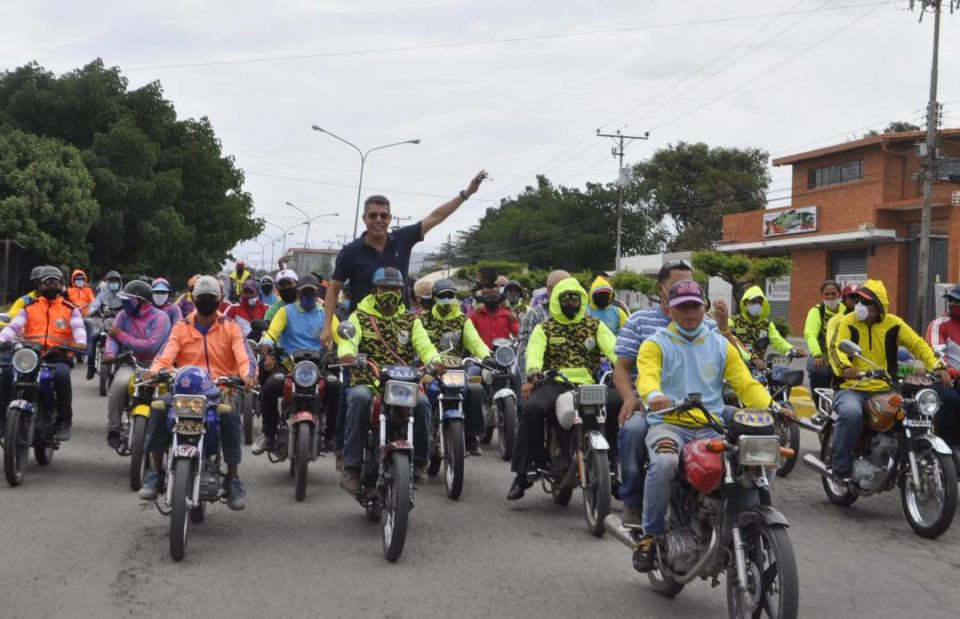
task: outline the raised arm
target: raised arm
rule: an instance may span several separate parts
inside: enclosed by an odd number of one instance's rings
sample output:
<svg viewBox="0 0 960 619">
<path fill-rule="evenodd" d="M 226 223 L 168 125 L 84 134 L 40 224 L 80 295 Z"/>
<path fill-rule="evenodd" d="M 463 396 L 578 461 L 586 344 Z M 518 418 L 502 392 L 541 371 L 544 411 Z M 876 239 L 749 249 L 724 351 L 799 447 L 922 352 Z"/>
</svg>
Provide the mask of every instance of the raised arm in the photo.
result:
<svg viewBox="0 0 960 619">
<path fill-rule="evenodd" d="M 469 186 L 459 195 L 438 207 L 428 215 L 421 222 L 421 234 L 424 236 L 434 227 L 440 224 L 459 208 L 471 195 L 475 194 L 483 180 L 487 178 L 487 174 L 485 170 L 481 170 L 470 182 Z"/>
</svg>

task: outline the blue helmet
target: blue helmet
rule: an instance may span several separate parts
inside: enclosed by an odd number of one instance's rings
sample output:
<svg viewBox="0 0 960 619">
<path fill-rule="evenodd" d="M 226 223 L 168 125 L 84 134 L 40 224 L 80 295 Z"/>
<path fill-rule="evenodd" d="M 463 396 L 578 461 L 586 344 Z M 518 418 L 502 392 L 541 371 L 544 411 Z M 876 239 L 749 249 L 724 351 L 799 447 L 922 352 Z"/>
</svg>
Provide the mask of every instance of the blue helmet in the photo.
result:
<svg viewBox="0 0 960 619">
<path fill-rule="evenodd" d="M 174 380 L 174 393 L 178 395 L 201 395 L 209 397 L 215 397 L 220 395 L 220 390 L 212 381 L 206 372 L 202 369 L 196 366 L 186 366 L 178 371 Z"/>
<path fill-rule="evenodd" d="M 402 275 L 399 270 L 393 267 L 379 267 L 374 273 L 372 279 L 372 283 L 376 286 L 396 287 L 403 288 L 405 284 Z"/>
</svg>

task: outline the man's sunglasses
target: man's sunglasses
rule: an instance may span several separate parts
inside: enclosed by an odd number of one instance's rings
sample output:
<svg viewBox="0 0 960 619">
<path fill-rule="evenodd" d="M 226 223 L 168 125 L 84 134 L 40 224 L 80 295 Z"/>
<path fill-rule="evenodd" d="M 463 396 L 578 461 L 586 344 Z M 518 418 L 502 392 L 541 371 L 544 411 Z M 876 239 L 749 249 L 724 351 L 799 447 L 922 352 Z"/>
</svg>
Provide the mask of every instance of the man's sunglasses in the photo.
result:
<svg viewBox="0 0 960 619">
<path fill-rule="evenodd" d="M 457 296 L 455 292 L 442 292 L 435 295 L 437 299 L 453 299 Z"/>
<path fill-rule="evenodd" d="M 376 220 L 380 219 L 385 220 L 389 220 L 391 216 L 389 212 L 372 212 L 366 214 L 366 217 L 371 220 Z"/>
</svg>

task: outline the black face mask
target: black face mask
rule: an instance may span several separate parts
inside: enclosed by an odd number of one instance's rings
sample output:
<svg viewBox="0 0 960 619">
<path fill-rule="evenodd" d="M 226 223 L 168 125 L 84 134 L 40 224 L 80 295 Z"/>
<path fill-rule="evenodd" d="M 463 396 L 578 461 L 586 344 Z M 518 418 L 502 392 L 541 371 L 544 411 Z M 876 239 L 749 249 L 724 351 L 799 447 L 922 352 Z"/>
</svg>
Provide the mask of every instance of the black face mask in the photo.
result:
<svg viewBox="0 0 960 619">
<path fill-rule="evenodd" d="M 572 319 L 576 317 L 580 310 L 580 306 L 565 305 L 561 305 L 561 311 L 564 316 L 568 319 Z"/>
<path fill-rule="evenodd" d="M 422 297 L 420 300 L 420 304 L 424 309 L 429 310 L 434 306 L 434 298 Z"/>
<path fill-rule="evenodd" d="M 51 301 L 58 297 L 61 292 L 57 289 L 41 289 L 41 295 Z"/>
<path fill-rule="evenodd" d="M 297 292 L 296 288 L 287 288 L 281 289 L 279 291 L 280 298 L 286 303 L 290 303 L 294 302 L 297 298 Z"/>
<path fill-rule="evenodd" d="M 195 304 L 197 311 L 201 316 L 208 317 L 214 314 L 217 310 L 219 306 L 219 300 L 215 298 L 204 298 L 195 300 Z"/>
<path fill-rule="evenodd" d="M 500 297 L 484 297 L 483 300 L 484 304 L 488 310 L 493 310 L 497 308 L 500 304 Z"/>
<path fill-rule="evenodd" d="M 272 291 L 273 287 L 271 284 L 265 284 L 260 288 L 262 288 L 262 292 L 264 296 L 269 296 Z"/>
<path fill-rule="evenodd" d="M 598 308 L 603 309 L 609 306 L 611 302 L 611 298 L 609 294 L 603 293 L 594 296 L 594 301 Z"/>
</svg>

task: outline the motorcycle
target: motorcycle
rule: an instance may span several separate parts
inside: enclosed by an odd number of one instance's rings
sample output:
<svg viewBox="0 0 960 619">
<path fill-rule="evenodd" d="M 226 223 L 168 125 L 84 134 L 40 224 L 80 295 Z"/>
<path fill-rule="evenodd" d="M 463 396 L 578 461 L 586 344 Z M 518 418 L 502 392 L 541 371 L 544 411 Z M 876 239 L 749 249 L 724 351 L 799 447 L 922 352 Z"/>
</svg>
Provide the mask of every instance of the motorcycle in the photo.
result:
<svg viewBox="0 0 960 619">
<path fill-rule="evenodd" d="M 861 379 L 853 388 L 867 380 L 881 380 L 889 386 L 891 393 L 878 393 L 864 404 L 864 427 L 855 451 L 850 481 L 833 474 L 831 467 L 837 415 L 831 412 L 823 427 L 820 458 L 807 453 L 803 462 L 821 475 L 824 490 L 830 502 L 845 508 L 860 498 L 900 487 L 902 508 L 908 524 L 921 537 L 933 539 L 948 530 L 956 512 L 958 496 L 958 478 L 951 448 L 940 438 L 933 434 L 933 419 L 942 404 L 938 394 L 930 387 L 937 378 L 932 374 L 911 374 L 902 378 L 890 376 L 886 371 L 862 356 L 862 349 L 849 339 L 839 343 L 840 350 L 849 356 L 863 360 L 876 368 L 859 374 Z M 833 396 L 831 392 L 825 405 L 832 408 Z"/>
<path fill-rule="evenodd" d="M 96 315 L 102 319 L 101 328 L 99 332 L 96 346 L 95 359 L 95 370 L 99 380 L 98 392 L 101 397 L 106 396 L 109 388 L 112 384 L 115 373 L 115 367 L 111 364 L 104 364 L 103 360 L 108 332 L 114 321 L 114 312 L 107 310 L 103 310 Z"/>
<path fill-rule="evenodd" d="M 131 458 L 129 466 L 129 483 L 131 490 L 136 491 L 140 489 L 148 467 L 148 459 L 145 452 L 146 440 L 146 431 L 150 414 L 150 405 L 155 398 L 166 393 L 165 385 L 161 385 L 159 389 L 150 381 L 143 381 L 142 376 L 148 368 L 139 366 L 131 353 L 124 353 L 114 359 L 114 365 L 118 367 L 123 364 L 130 364 L 135 368 L 128 384 L 128 398 L 123 408 L 120 433 L 120 444 L 116 449 L 118 455 Z"/>
<path fill-rule="evenodd" d="M 654 591 L 666 597 L 675 597 L 689 583 L 698 578 L 711 581 L 711 586 L 718 587 L 720 575 L 725 572 L 728 614 L 732 618 L 765 616 L 792 619 L 798 616 L 799 592 L 797 567 L 785 517 L 771 505 L 769 482 L 762 471 L 778 466 L 781 456 L 790 456 L 790 448 L 781 447 L 775 424 L 776 411 L 754 410 L 736 410 L 726 428 L 708 414 L 706 423 L 718 433 L 719 437 L 689 442 L 682 450 L 677 478 L 672 483 L 669 506 L 665 519 L 665 533 L 657 538 L 653 550 L 654 567 L 646 574 Z M 604 522 L 609 533 L 636 553 L 643 535 L 641 528 L 624 528 L 618 515 L 609 515 Z M 677 406 L 647 415 L 660 415 L 699 409 L 702 403 L 698 394 L 692 394 Z"/>
<path fill-rule="evenodd" d="M 56 396 L 53 380 L 54 370 L 52 360 L 62 356 L 64 352 L 83 353 L 83 349 L 63 345 L 50 348 L 43 354 L 40 342 L 23 341 L 12 345 L 13 354 L 9 365 L 13 368 L 13 396 L 6 413 L 4 448 L 4 473 L 9 485 L 15 487 L 23 483 L 25 470 L 29 457 L 29 450 L 33 446 L 35 461 L 40 465 L 47 465 L 52 461 L 55 451 L 61 447 L 56 437 Z"/>
<path fill-rule="evenodd" d="M 198 524 L 204 521 L 206 503 L 226 502 L 222 483 L 226 476 L 221 467 L 222 456 L 220 446 L 219 427 L 221 416 L 232 413 L 232 406 L 227 403 L 219 403 L 202 395 L 177 394 L 175 386 L 170 404 L 163 400 L 153 400 L 150 408 L 167 413 L 167 421 L 172 424 L 172 440 L 166 459 L 165 491 L 155 502 L 159 512 L 170 517 L 169 553 L 174 561 L 181 561 L 185 555 L 190 523 Z M 243 379 L 236 377 L 219 377 L 214 383 L 223 389 L 243 388 Z M 176 384 L 176 376 L 168 372 L 160 372 L 155 380 L 159 383 Z"/>
<path fill-rule="evenodd" d="M 249 445 L 253 444 L 254 424 L 254 417 L 260 417 L 259 405 L 260 391 L 259 386 L 249 392 L 243 391 L 238 391 L 235 407 L 241 411 L 242 417 L 243 438 L 244 444 Z M 259 343 L 263 333 L 269 326 L 266 320 L 255 320 L 251 323 L 251 332 L 248 336 L 247 343 L 258 364 L 258 368 L 262 369 L 263 355 L 260 350 Z"/>
<path fill-rule="evenodd" d="M 275 464 L 290 459 L 290 475 L 295 478 L 295 499 L 302 503 L 306 494 L 308 464 L 319 458 L 322 445 L 325 414 L 321 414 L 326 389 L 338 381 L 338 377 L 328 371 L 322 353 L 309 350 L 295 350 L 292 356 L 294 364 L 292 371 L 286 375 L 280 374 L 284 381 L 281 412 L 275 448 L 267 452 L 268 459 Z M 283 349 L 277 348 L 273 350 L 279 362 L 288 356 Z"/>
<path fill-rule="evenodd" d="M 517 341 L 498 337 L 493 343 L 495 347 L 493 364 L 476 363 L 481 369 L 481 378 L 485 395 L 483 407 L 486 430 L 482 440 L 483 444 L 490 444 L 495 429 L 498 433 L 500 458 L 508 462 L 512 456 L 518 421 L 517 396 L 512 387 L 513 367 L 516 360 Z"/>
<path fill-rule="evenodd" d="M 467 375 L 464 369 L 447 369 L 441 374 L 435 371 L 428 372 L 434 379 L 438 394 L 432 410 L 432 431 L 431 454 L 428 466 L 428 474 L 433 477 L 438 473 L 442 465 L 445 488 L 449 498 L 457 500 L 462 492 L 464 476 L 465 447 L 464 416 L 463 406 L 467 384 Z"/>
<path fill-rule="evenodd" d="M 608 453 L 609 445 L 603 433 L 606 416 L 607 388 L 603 385 L 578 385 L 571 382 L 558 370 L 548 370 L 538 377 L 538 382 L 557 380 L 569 389 L 558 396 L 555 407 L 558 424 L 544 423 L 547 448 L 547 462 L 533 474 L 540 479 L 545 492 L 551 495 L 557 505 L 567 505 L 578 485 L 582 489 L 584 513 L 588 530 L 594 535 L 600 537 L 605 533 L 604 520 L 610 512 L 612 492 L 611 488 L 612 476 Z"/>
</svg>

